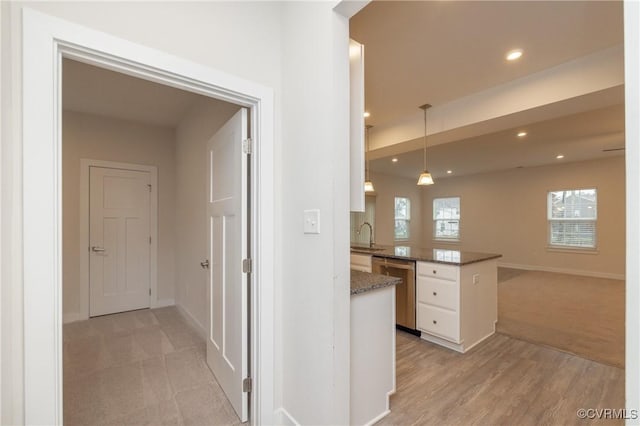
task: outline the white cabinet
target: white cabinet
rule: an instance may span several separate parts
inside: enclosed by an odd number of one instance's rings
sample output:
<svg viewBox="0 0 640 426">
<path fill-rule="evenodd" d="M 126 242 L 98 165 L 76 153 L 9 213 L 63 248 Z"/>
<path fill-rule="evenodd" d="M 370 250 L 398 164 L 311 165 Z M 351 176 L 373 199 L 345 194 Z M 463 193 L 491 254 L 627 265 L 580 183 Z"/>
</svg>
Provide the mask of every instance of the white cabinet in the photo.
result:
<svg viewBox="0 0 640 426">
<path fill-rule="evenodd" d="M 351 269 L 363 272 L 367 272 L 372 273 L 372 256 L 370 255 L 351 253 L 351 259 L 350 263 L 351 265 Z"/>
<path fill-rule="evenodd" d="M 364 46 L 354 40 L 350 40 L 349 48 L 350 66 L 350 150 L 350 211 L 365 212 L 365 196 L 364 192 L 365 168 L 364 125 Z"/>
<path fill-rule="evenodd" d="M 417 327 L 421 332 L 422 338 L 460 352 L 465 352 L 494 333 L 497 320 L 497 260 L 488 260 L 461 266 L 449 265 L 427 262 L 417 262 L 417 270 L 416 285 L 417 289 L 416 306 Z"/>
<path fill-rule="evenodd" d="M 350 313 L 350 419 L 349 424 L 357 426 L 362 425 L 372 425 L 390 412 L 389 396 L 395 392 L 396 383 L 395 328 L 395 286 L 390 286 L 351 296 Z"/>
</svg>

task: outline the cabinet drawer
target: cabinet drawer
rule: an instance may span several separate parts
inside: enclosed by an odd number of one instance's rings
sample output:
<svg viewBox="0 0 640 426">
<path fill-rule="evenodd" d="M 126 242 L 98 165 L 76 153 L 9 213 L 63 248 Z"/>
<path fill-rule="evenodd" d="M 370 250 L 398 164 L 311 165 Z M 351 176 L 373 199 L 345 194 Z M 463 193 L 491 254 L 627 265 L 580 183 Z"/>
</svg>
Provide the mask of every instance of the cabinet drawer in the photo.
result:
<svg viewBox="0 0 640 426">
<path fill-rule="evenodd" d="M 417 268 L 418 276 L 432 277 L 446 280 L 455 281 L 458 279 L 458 272 L 459 268 L 455 266 L 438 264 L 425 262 L 417 262 Z"/>
<path fill-rule="evenodd" d="M 422 303 L 417 303 L 417 325 L 420 330 L 452 341 L 459 344 L 459 336 L 458 313 Z"/>
<path fill-rule="evenodd" d="M 450 281 L 425 277 L 418 277 L 417 282 L 417 301 L 419 302 L 437 306 L 455 311 L 458 311 L 459 302 L 458 289 L 459 288 L 458 283 Z"/>
</svg>

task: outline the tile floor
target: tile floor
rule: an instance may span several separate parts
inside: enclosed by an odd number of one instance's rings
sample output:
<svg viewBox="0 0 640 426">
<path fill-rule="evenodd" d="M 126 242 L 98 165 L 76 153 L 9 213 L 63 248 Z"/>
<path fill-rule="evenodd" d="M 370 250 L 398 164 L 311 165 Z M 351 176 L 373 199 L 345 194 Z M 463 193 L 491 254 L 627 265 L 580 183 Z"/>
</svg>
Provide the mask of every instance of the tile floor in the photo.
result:
<svg viewBox="0 0 640 426">
<path fill-rule="evenodd" d="M 239 420 L 206 364 L 205 342 L 174 307 L 151 310 L 147 309 L 99 317 L 64 325 L 64 424 L 69 425 L 217 425 L 240 424 Z"/>
</svg>

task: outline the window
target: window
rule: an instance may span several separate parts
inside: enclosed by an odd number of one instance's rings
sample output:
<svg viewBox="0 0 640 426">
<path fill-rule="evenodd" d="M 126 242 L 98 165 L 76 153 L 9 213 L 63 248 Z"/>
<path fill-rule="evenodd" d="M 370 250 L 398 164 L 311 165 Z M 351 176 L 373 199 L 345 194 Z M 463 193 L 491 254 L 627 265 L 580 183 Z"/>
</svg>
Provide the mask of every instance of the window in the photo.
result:
<svg viewBox="0 0 640 426">
<path fill-rule="evenodd" d="M 365 212 L 350 212 L 351 232 L 351 244 L 359 244 L 368 245 L 371 237 L 370 234 L 370 230 L 366 227 L 362 226 L 365 221 L 371 224 L 375 236 L 375 215 L 376 197 L 372 195 L 365 195 Z"/>
<path fill-rule="evenodd" d="M 410 199 L 402 197 L 395 197 L 395 234 L 395 240 L 408 240 L 410 236 L 409 226 L 410 222 Z"/>
<path fill-rule="evenodd" d="M 548 193 L 547 205 L 549 228 L 549 246 L 583 248 L 595 248 L 596 242 L 597 198 L 596 189 L 583 189 L 579 190 L 553 191 Z"/>
<path fill-rule="evenodd" d="M 394 249 L 394 254 L 397 256 L 402 256 L 406 257 L 410 256 L 410 254 L 411 250 L 409 246 L 395 246 Z"/>
<path fill-rule="evenodd" d="M 460 241 L 460 197 L 449 197 L 447 198 L 434 198 L 433 203 L 434 239 L 439 240 Z"/>
</svg>

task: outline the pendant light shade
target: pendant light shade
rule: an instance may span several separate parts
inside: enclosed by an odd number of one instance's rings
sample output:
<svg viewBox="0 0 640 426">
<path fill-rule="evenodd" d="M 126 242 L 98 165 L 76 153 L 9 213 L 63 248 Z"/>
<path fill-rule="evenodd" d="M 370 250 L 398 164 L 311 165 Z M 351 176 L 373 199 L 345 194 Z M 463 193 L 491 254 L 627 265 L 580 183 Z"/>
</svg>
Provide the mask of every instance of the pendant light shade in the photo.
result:
<svg viewBox="0 0 640 426">
<path fill-rule="evenodd" d="M 370 178 L 369 173 L 369 161 L 367 157 L 365 165 L 365 173 L 364 192 L 374 192 L 375 190 L 374 186 Z M 369 129 L 374 126 L 370 125 L 366 125 L 366 151 L 368 154 L 369 148 Z"/>
<path fill-rule="evenodd" d="M 428 171 L 424 171 L 424 172 L 420 174 L 417 184 L 418 185 L 433 185 L 434 183 L 433 179 L 431 175 Z"/>
<path fill-rule="evenodd" d="M 430 103 L 418 107 L 424 110 L 424 146 L 423 150 L 424 160 L 424 171 L 420 175 L 418 179 L 417 185 L 422 186 L 433 185 L 434 181 L 431 175 L 427 169 L 427 160 L 426 162 L 427 154 L 427 109 L 431 107 Z"/>
</svg>

